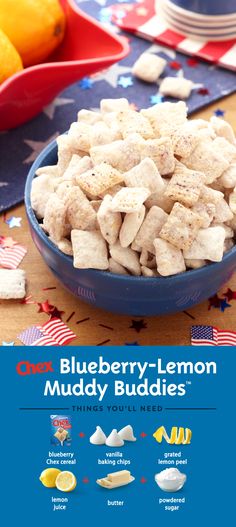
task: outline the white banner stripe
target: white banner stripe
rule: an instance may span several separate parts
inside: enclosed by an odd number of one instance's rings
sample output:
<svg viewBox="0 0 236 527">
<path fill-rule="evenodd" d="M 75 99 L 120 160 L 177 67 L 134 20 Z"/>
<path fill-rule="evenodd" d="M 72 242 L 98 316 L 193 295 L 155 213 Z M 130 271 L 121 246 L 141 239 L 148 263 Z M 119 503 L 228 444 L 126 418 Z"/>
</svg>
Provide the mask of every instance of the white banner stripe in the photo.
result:
<svg viewBox="0 0 236 527">
<path fill-rule="evenodd" d="M 153 17 L 144 24 L 138 27 L 138 31 L 137 29 L 138 34 L 142 34 L 147 35 L 151 37 L 156 37 L 158 36 L 165 31 L 168 27 L 165 21 L 161 19 L 159 15 L 156 15 Z"/>
<path fill-rule="evenodd" d="M 226 65 L 231 66 L 236 68 L 236 44 L 235 44 L 220 58 L 219 62 Z"/>
<path fill-rule="evenodd" d="M 177 45 L 177 49 L 180 50 L 190 53 L 195 53 L 201 50 L 205 43 L 204 41 L 199 41 L 188 38 L 185 38 L 184 40 Z"/>
</svg>

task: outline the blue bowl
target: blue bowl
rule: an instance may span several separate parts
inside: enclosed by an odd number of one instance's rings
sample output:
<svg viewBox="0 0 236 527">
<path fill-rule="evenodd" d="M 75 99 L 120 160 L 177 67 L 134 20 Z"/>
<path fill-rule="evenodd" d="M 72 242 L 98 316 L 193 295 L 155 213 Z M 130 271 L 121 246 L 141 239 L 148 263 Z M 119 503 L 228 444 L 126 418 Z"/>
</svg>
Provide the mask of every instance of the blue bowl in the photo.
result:
<svg viewBox="0 0 236 527">
<path fill-rule="evenodd" d="M 28 175 L 25 190 L 25 205 L 31 233 L 33 240 L 41 255 L 53 273 L 65 288 L 69 290 L 72 294 L 90 304 L 111 312 L 136 316 L 144 316 L 173 313 L 185 310 L 196 304 L 205 300 L 221 288 L 231 277 L 236 267 L 236 247 L 227 253 L 221 263 L 213 264 L 197 270 L 191 270 L 182 274 L 169 277 L 154 278 L 140 277 L 112 274 L 108 272 L 95 270 L 80 270 L 73 267 L 73 258 L 63 254 L 48 238 L 40 226 L 32 208 L 30 199 L 31 185 L 37 169 L 42 166 L 51 165 L 57 163 L 57 144 L 55 140 L 43 150 L 34 163 Z"/>
</svg>

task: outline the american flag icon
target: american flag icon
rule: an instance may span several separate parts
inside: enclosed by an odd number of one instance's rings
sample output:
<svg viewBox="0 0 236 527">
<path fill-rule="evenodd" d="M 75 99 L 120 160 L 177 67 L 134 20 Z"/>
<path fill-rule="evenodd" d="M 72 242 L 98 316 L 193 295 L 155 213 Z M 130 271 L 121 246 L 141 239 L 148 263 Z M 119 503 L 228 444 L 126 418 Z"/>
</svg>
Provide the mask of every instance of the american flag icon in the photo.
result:
<svg viewBox="0 0 236 527">
<path fill-rule="evenodd" d="M 19 244 L 18 244 L 16 245 L 15 245 L 11 248 L 6 248 L 0 252 L 0 267 L 2 267 L 8 269 L 17 269 L 22 260 L 27 252 L 27 249 Z"/>
<path fill-rule="evenodd" d="M 73 331 L 69 329 L 69 328 L 64 322 L 57 318 L 52 318 L 42 326 L 32 326 L 28 328 L 21 333 L 17 337 L 22 343 L 28 346 L 57 346 L 69 344 L 73 340 L 77 337 Z"/>
<path fill-rule="evenodd" d="M 213 326 L 194 325 L 191 329 L 191 344 L 194 346 L 236 346 L 236 332 L 221 330 Z"/>
</svg>

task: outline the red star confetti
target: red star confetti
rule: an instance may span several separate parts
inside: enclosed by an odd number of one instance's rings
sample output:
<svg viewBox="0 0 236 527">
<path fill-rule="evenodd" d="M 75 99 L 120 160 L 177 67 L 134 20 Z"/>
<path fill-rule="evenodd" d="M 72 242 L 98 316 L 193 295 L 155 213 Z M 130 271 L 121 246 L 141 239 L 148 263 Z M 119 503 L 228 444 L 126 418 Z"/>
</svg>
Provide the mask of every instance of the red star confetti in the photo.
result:
<svg viewBox="0 0 236 527">
<path fill-rule="evenodd" d="M 147 437 L 147 434 L 143 432 L 142 431 L 140 435 L 142 438 Z"/>
<path fill-rule="evenodd" d="M 144 484 L 147 482 L 147 479 L 144 477 L 142 477 L 140 481 L 143 485 Z"/>
<path fill-rule="evenodd" d="M 147 328 L 147 324 L 145 323 L 143 319 L 139 319 L 141 320 L 132 320 L 132 324 L 128 327 L 132 329 L 134 329 L 138 334 L 142 329 L 146 329 Z"/>
<path fill-rule="evenodd" d="M 181 69 L 182 67 L 181 63 L 177 61 L 172 61 L 168 63 L 169 67 L 172 69 L 177 70 L 177 71 Z"/>
<path fill-rule="evenodd" d="M 80 432 L 79 435 L 80 438 L 84 438 L 85 436 L 86 435 L 82 432 Z"/>
<path fill-rule="evenodd" d="M 86 477 L 84 477 L 82 481 L 84 484 L 88 484 L 89 483 L 89 479 Z"/>
<path fill-rule="evenodd" d="M 210 308 L 212 307 L 216 308 L 220 308 L 221 304 L 221 300 L 216 293 L 215 295 L 209 298 L 208 301 L 209 301 L 208 310 L 212 309 Z"/>
<path fill-rule="evenodd" d="M 191 57 L 189 58 L 188 58 L 186 62 L 189 67 L 197 67 L 199 63 L 199 62 L 196 58 L 192 57 Z"/>
<path fill-rule="evenodd" d="M 54 307 L 50 313 L 50 317 L 53 318 L 57 318 L 61 319 L 63 314 L 65 313 L 64 311 L 56 309 L 58 308 L 56 307 Z"/>
<path fill-rule="evenodd" d="M 204 87 L 202 87 L 198 89 L 197 92 L 199 94 L 203 96 L 209 95 L 209 93 L 210 93 L 208 89 Z"/>
<path fill-rule="evenodd" d="M 39 303 L 37 302 L 38 307 L 39 305 L 38 313 L 42 313 L 41 312 L 48 314 L 52 314 L 51 313 L 55 306 L 50 304 L 48 300 L 45 301 L 41 303 Z"/>
<path fill-rule="evenodd" d="M 228 301 L 232 300 L 236 300 L 236 291 L 234 291 L 229 288 L 228 288 L 226 292 L 226 293 L 223 294 L 223 295 Z"/>
</svg>

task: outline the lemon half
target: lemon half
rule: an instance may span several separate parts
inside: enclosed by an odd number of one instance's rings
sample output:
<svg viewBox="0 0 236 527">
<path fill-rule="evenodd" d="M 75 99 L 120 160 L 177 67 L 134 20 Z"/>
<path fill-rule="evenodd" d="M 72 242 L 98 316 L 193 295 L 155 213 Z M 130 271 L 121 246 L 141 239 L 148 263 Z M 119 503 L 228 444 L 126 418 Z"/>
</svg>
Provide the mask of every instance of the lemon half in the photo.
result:
<svg viewBox="0 0 236 527">
<path fill-rule="evenodd" d="M 56 487 L 56 480 L 61 471 L 59 469 L 51 468 L 47 468 L 49 469 L 45 469 L 41 474 L 39 479 L 45 487 L 51 488 Z"/>
<path fill-rule="evenodd" d="M 75 477 L 73 473 L 69 471 L 63 471 L 59 473 L 56 479 L 56 486 L 58 490 L 65 492 L 70 492 L 76 488 L 77 482 Z"/>
</svg>

